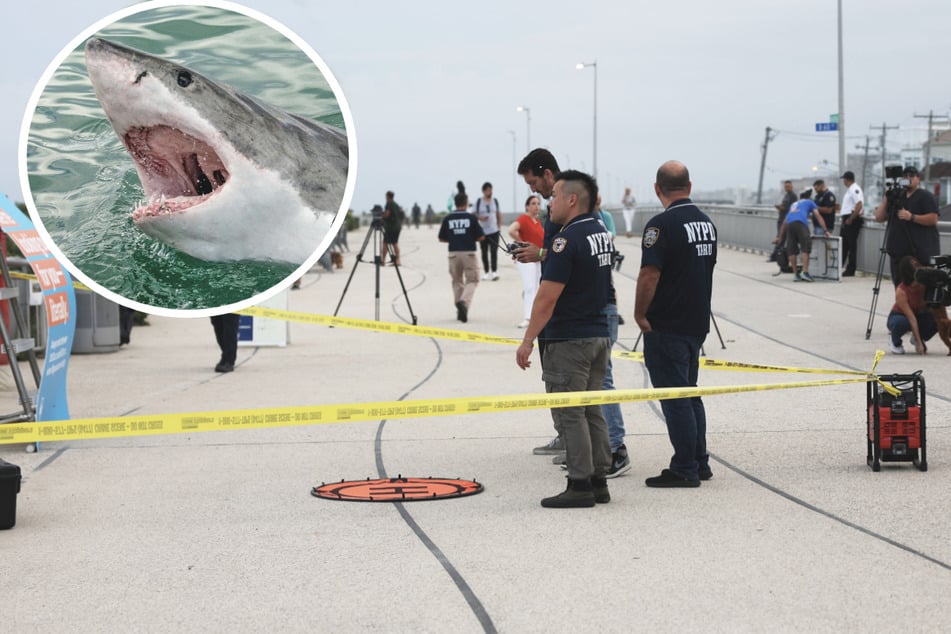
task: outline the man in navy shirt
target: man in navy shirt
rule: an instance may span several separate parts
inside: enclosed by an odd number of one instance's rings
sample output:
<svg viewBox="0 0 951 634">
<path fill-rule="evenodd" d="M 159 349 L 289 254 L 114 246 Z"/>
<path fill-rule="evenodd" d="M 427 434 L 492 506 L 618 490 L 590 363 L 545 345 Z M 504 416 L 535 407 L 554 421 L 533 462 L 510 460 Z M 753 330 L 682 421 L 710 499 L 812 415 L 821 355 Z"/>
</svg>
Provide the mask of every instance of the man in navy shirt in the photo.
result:
<svg viewBox="0 0 951 634">
<path fill-rule="evenodd" d="M 459 321 L 467 322 L 469 309 L 479 278 L 479 266 L 476 254 L 476 242 L 484 240 L 484 233 L 476 217 L 467 211 L 469 197 L 460 191 L 454 198 L 456 210 L 446 216 L 443 220 L 437 237 L 441 242 L 448 243 L 449 259 L 449 270 L 452 280 L 453 295 Z"/>
<path fill-rule="evenodd" d="M 692 203 L 689 197 L 691 186 L 688 169 L 679 161 L 668 161 L 658 169 L 654 190 L 666 210 L 646 223 L 643 234 L 641 267 L 637 283 L 634 317 L 644 336 L 644 359 L 654 388 L 697 386 L 699 352 L 709 328 L 713 272 L 717 255 L 716 229 L 710 218 Z M 670 440 L 674 450 L 669 469 L 664 469 L 660 475 L 645 480 L 648 487 L 696 487 L 712 477 L 706 446 L 706 423 L 704 406 L 700 397 L 661 400 Z"/>
<path fill-rule="evenodd" d="M 597 390 L 601 389 L 610 351 L 607 322 L 603 310 L 608 298 L 613 250 L 612 236 L 593 214 L 598 186 L 590 176 L 573 170 L 558 173 L 553 189 L 551 203 L 551 221 L 562 227 L 552 239 L 550 251 L 546 254 L 542 280 L 534 301 L 530 322 L 516 354 L 517 366 L 528 369 L 535 338 L 544 331 L 545 352 L 542 376 L 548 393 Z M 600 405 L 551 408 L 554 425 L 565 445 L 569 484 L 563 493 L 542 500 L 541 505 L 549 508 L 588 507 L 611 500 L 605 478 L 612 461 L 608 430 Z"/>
</svg>

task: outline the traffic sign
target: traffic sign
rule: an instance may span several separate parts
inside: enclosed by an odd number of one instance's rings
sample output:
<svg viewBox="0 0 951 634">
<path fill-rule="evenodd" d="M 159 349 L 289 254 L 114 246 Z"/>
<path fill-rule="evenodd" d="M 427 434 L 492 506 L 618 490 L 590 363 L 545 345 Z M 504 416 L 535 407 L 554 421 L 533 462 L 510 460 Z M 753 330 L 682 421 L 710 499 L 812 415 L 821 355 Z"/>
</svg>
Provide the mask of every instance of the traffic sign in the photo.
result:
<svg viewBox="0 0 951 634">
<path fill-rule="evenodd" d="M 817 132 L 830 131 L 838 131 L 838 122 L 824 122 L 815 124 L 815 129 Z"/>
</svg>

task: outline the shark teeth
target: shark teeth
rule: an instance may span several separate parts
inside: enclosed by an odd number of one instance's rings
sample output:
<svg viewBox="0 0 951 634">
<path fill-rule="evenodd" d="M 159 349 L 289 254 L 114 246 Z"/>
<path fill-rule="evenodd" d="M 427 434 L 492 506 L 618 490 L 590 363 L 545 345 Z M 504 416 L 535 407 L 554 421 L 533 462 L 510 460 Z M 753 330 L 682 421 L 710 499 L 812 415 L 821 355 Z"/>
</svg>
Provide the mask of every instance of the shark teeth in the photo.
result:
<svg viewBox="0 0 951 634">
<path fill-rule="evenodd" d="M 167 198 L 165 194 L 154 196 L 148 200 L 140 201 L 136 209 L 132 211 L 131 217 L 134 222 L 138 222 L 182 213 L 204 202 L 214 195 L 214 193 L 198 196 L 187 196 L 172 198 Z"/>
</svg>

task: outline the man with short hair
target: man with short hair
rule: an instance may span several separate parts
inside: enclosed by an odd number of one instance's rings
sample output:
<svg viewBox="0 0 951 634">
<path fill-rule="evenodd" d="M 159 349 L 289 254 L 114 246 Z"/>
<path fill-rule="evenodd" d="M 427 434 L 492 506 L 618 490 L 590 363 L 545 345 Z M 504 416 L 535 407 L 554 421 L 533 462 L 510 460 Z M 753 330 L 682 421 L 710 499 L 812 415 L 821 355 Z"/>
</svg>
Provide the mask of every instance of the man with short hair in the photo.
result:
<svg viewBox="0 0 951 634">
<path fill-rule="evenodd" d="M 844 268 L 842 276 L 854 276 L 857 265 L 857 246 L 858 236 L 864 222 L 862 215 L 864 202 L 862 189 L 855 182 L 855 177 L 853 171 L 845 171 L 841 177 L 846 190 L 842 202 L 839 214 L 841 221 L 840 235 L 842 239 L 842 264 Z"/>
<path fill-rule="evenodd" d="M 647 222 L 643 233 L 641 267 L 637 281 L 634 317 L 643 334 L 645 363 L 654 388 L 697 386 L 700 349 L 709 330 L 713 272 L 717 257 L 717 237 L 715 225 L 690 199 L 691 184 L 687 167 L 678 161 L 668 161 L 658 168 L 654 190 L 665 210 Z M 661 400 L 669 437 L 675 452 L 668 468 L 645 482 L 648 487 L 699 487 L 700 481 L 712 478 L 706 446 L 706 422 L 704 405 L 699 397 Z"/>
<path fill-rule="evenodd" d="M 479 281 L 479 268 L 476 247 L 476 243 L 484 240 L 484 234 L 475 216 L 468 212 L 468 197 L 463 191 L 454 196 L 455 210 L 444 218 L 440 227 L 438 238 L 441 242 L 448 243 L 449 259 L 449 270 L 452 281 L 453 298 L 457 311 L 457 319 L 464 323 L 468 321 L 468 313 L 475 289 Z"/>
<path fill-rule="evenodd" d="M 533 192 L 548 200 L 551 196 L 555 182 L 555 175 L 560 172 L 556 158 L 549 150 L 542 148 L 535 148 L 518 163 L 517 172 Z M 551 242 L 553 235 L 561 228 L 551 223 L 550 211 L 545 215 L 543 224 L 544 232 L 542 248 L 537 248 L 532 245 L 516 248 L 513 252 L 513 257 L 516 261 L 524 263 L 541 262 L 544 268 L 544 255 Z M 547 444 L 533 448 L 533 453 L 537 455 L 553 455 L 556 464 L 563 464 L 565 450 L 563 438 L 555 436 Z M 544 364 L 544 340 L 539 338 L 539 360 Z"/>
<path fill-rule="evenodd" d="M 940 254 L 940 241 L 937 225 L 939 219 L 938 206 L 935 198 L 931 192 L 920 187 L 920 174 L 915 166 L 906 166 L 903 171 L 903 177 L 908 179 L 908 184 L 898 199 L 900 208 L 892 213 L 888 214 L 888 197 L 884 198 L 875 211 L 875 220 L 879 222 L 887 222 L 887 238 L 885 249 L 890 257 L 890 270 L 893 283 L 897 288 L 901 279 L 899 264 L 902 258 L 907 255 L 914 256 L 920 264 L 929 264 L 932 257 Z"/>
<path fill-rule="evenodd" d="M 835 224 L 835 219 L 836 195 L 826 185 L 822 179 L 819 179 L 814 182 L 813 188 L 815 192 L 815 203 L 829 233 L 833 232 Z M 815 235 L 820 236 L 824 235 L 824 231 L 817 221 L 813 225 Z"/>
<path fill-rule="evenodd" d="M 382 217 L 383 237 L 383 248 L 381 254 L 381 265 L 385 265 L 387 253 L 391 255 L 394 265 L 398 266 L 400 263 L 400 256 L 398 240 L 401 231 L 404 214 L 403 210 L 395 201 L 393 191 L 386 191 L 386 201 Z"/>
<path fill-rule="evenodd" d="M 493 196 L 493 188 L 491 182 L 485 182 L 482 187 L 482 197 L 477 199 L 474 207 L 474 211 L 485 236 L 480 246 L 484 271 L 483 280 L 498 280 L 497 265 L 500 231 L 502 220 L 499 203 Z"/>
<path fill-rule="evenodd" d="M 783 182 L 784 196 L 781 202 L 773 206 L 778 210 L 777 227 L 777 234 L 779 233 L 785 221 L 786 215 L 792 205 L 796 203 L 797 199 L 793 186 L 792 181 L 788 180 Z M 782 251 L 782 243 L 776 245 L 769 259 L 770 262 L 776 262 L 779 264 L 781 271 L 786 272 L 786 265 Z"/>
<path fill-rule="evenodd" d="M 775 242 L 781 244 L 785 236 L 790 268 L 795 271 L 794 281 L 814 282 L 814 278 L 809 273 L 809 262 L 811 251 L 811 239 L 809 229 L 810 216 L 820 227 L 824 236 L 830 236 L 816 204 L 811 198 L 811 190 L 807 190 L 800 194 L 800 198 L 790 209 L 786 215 L 786 219 Z M 796 268 L 796 256 L 800 256 L 801 270 Z"/>
<path fill-rule="evenodd" d="M 603 310 L 608 298 L 613 248 L 612 236 L 593 214 L 598 188 L 593 178 L 580 172 L 569 170 L 558 174 L 552 189 L 550 221 L 561 228 L 551 241 L 530 321 L 516 355 L 516 364 L 524 370 L 530 367 L 534 340 L 544 332 L 544 356 L 542 375 L 548 393 L 600 390 L 610 352 L 607 323 Z M 611 466 L 611 455 L 608 431 L 600 404 L 552 408 L 551 413 L 555 427 L 565 444 L 568 484 L 564 492 L 540 501 L 545 508 L 588 507 L 611 501 L 605 476 Z"/>
</svg>

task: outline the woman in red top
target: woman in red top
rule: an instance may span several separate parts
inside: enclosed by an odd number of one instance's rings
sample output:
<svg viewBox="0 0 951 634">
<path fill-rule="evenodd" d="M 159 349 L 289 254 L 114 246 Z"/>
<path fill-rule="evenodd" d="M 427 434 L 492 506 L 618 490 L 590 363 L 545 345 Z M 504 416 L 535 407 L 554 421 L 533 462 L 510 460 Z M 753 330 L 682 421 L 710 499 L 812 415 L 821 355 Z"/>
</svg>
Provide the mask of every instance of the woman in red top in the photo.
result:
<svg viewBox="0 0 951 634">
<path fill-rule="evenodd" d="M 544 236 L 544 229 L 539 219 L 541 199 L 533 194 L 525 201 L 525 213 L 509 226 L 508 233 L 513 240 L 525 243 L 529 243 L 541 248 Z M 523 319 L 518 325 L 519 329 L 527 327 L 530 319 L 533 302 L 540 283 L 541 267 L 540 262 L 516 262 L 523 284 Z"/>
<path fill-rule="evenodd" d="M 915 272 L 921 265 L 915 257 L 910 255 L 902 258 L 898 266 L 901 282 L 896 288 L 896 300 L 888 317 L 887 324 L 889 331 L 889 350 L 895 354 L 904 354 L 901 336 L 911 331 L 911 342 L 919 354 L 924 354 L 928 351 L 925 342 L 937 333 L 937 326 L 933 314 L 929 311 L 924 298 L 925 287 L 915 280 Z"/>
</svg>

